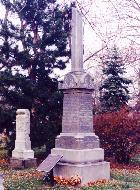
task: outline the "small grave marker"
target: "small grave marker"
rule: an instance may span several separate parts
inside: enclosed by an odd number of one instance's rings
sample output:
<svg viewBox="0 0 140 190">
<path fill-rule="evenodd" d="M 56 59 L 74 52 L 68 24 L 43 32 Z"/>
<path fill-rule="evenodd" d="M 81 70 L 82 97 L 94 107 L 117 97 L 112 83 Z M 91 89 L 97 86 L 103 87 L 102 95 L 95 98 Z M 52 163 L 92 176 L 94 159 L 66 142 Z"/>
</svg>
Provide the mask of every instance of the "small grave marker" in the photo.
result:
<svg viewBox="0 0 140 190">
<path fill-rule="evenodd" d="M 47 173 L 51 171 L 60 160 L 63 156 L 62 155 L 58 155 L 50 154 L 39 166 L 37 169 L 39 171 L 43 171 Z"/>
</svg>

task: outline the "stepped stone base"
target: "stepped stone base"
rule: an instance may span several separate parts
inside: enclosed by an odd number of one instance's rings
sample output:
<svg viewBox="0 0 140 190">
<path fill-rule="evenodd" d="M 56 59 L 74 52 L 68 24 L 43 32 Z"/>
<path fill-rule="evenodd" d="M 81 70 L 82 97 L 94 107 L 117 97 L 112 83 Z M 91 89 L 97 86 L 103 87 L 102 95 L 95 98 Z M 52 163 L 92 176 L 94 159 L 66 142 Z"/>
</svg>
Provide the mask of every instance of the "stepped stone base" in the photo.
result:
<svg viewBox="0 0 140 190">
<path fill-rule="evenodd" d="M 86 185 L 87 183 L 101 179 L 106 179 L 106 180 L 110 179 L 110 163 L 104 161 L 104 149 L 100 148 L 99 144 L 99 138 L 93 133 L 61 133 L 56 139 L 55 148 L 51 149 L 51 154 L 57 155 L 61 155 L 63 156 L 61 159 L 54 168 L 54 176 L 61 176 L 65 178 L 70 178 L 77 175 L 81 178 L 81 182 L 80 186 Z"/>
<path fill-rule="evenodd" d="M 70 178 L 70 177 L 78 175 L 81 179 L 81 183 L 80 186 L 86 185 L 88 183 L 96 180 L 103 179 L 110 179 L 110 163 L 104 161 L 104 151 L 102 148 L 86 149 L 79 150 L 75 149 L 53 148 L 51 151 L 52 154 L 60 155 L 64 155 L 54 168 L 54 176 L 62 176 L 65 178 Z"/>
<path fill-rule="evenodd" d="M 61 162 L 72 163 L 78 164 L 79 163 L 97 162 L 105 160 L 104 159 L 104 150 L 100 148 L 88 149 L 77 150 L 73 149 L 71 149 L 55 148 L 51 150 L 51 153 L 54 154 L 59 155 L 63 155 L 62 159 L 61 157 Z"/>
<path fill-rule="evenodd" d="M 27 160 L 15 158 L 11 158 L 10 160 L 10 164 L 11 168 L 15 169 L 19 169 L 32 168 L 37 166 L 37 162 L 36 158 L 26 159 Z"/>
<path fill-rule="evenodd" d="M 53 173 L 54 171 L 54 176 L 63 176 L 65 178 L 70 178 L 70 177 L 78 175 L 80 178 L 81 176 L 81 184 L 78 186 L 82 186 L 85 185 L 90 182 L 98 180 L 103 179 L 109 180 L 110 178 L 110 163 L 108 162 L 103 161 L 101 162 L 93 163 L 79 164 L 75 164 L 65 163 L 59 162 L 55 167 Z"/>
</svg>

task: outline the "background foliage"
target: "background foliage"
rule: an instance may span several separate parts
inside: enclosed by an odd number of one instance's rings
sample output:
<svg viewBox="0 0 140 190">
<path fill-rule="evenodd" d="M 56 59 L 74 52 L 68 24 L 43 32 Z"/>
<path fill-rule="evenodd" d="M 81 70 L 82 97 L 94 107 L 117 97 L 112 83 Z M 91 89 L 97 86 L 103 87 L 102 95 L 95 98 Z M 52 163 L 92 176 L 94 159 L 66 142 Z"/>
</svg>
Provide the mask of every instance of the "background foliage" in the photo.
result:
<svg viewBox="0 0 140 190">
<path fill-rule="evenodd" d="M 56 0 L 28 0 L 20 2 L 18 1 L 6 1 L 1 0 L 0 2 L 5 6 L 5 18 L 0 20 L 0 37 L 1 41 L 0 46 L 0 100 L 1 98 L 0 107 L 0 131 L 6 128 L 8 132 L 12 130 L 14 134 L 15 124 L 15 113 L 17 109 L 29 109 L 31 113 L 31 137 L 33 146 L 40 146 L 47 143 L 48 149 L 53 145 L 54 137 L 59 133 L 61 129 L 62 103 L 62 93 L 58 91 L 58 83 L 57 79 L 53 74 L 54 69 L 64 69 L 65 65 L 68 61 L 70 56 L 70 52 L 68 44 L 70 34 L 70 30 L 71 8 L 67 6 L 61 7 L 58 4 Z M 10 145 L 11 149 L 14 145 Z"/>
<path fill-rule="evenodd" d="M 119 110 L 120 111 L 105 113 L 101 114 L 94 117 L 94 124 L 95 132 L 99 137 L 101 142 L 101 146 L 105 149 L 105 152 L 106 156 L 114 158 L 118 163 L 126 163 L 128 164 L 133 154 L 135 154 L 136 149 L 137 145 L 140 141 L 139 120 L 139 113 L 133 111 L 129 111 L 129 107 L 124 107 Z"/>
<path fill-rule="evenodd" d="M 103 73 L 105 78 L 101 86 L 100 87 L 100 91 L 101 97 L 100 95 L 101 108 L 103 112 L 110 111 L 114 111 L 118 110 L 123 106 L 127 104 L 129 99 L 130 99 L 129 94 L 128 86 L 131 82 L 132 81 L 124 77 L 125 71 L 125 67 L 121 56 L 117 48 L 114 45 L 114 48 L 113 48 L 107 52 L 107 55 L 104 55 L 102 59 L 103 63 Z"/>
</svg>

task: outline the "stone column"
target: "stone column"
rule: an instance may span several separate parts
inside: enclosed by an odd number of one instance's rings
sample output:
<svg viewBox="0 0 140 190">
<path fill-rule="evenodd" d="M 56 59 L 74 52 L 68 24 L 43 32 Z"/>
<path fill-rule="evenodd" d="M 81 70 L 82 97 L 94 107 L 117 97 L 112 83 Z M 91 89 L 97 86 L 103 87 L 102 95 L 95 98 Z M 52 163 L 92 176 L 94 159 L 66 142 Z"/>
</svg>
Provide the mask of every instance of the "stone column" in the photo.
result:
<svg viewBox="0 0 140 190">
<path fill-rule="evenodd" d="M 71 23 L 72 29 L 72 44 L 71 48 L 72 54 L 71 58 L 72 64 L 72 69 L 70 70 L 75 71 L 82 71 L 83 69 L 83 25 L 81 13 L 75 8 L 73 8 L 72 11 L 72 19 Z"/>
<path fill-rule="evenodd" d="M 16 113 L 16 135 L 15 148 L 12 153 L 11 166 L 14 167 L 27 167 L 36 166 L 36 160 L 34 157 L 34 152 L 31 148 L 30 133 L 30 114 L 29 110 L 25 109 L 18 109 Z"/>
</svg>

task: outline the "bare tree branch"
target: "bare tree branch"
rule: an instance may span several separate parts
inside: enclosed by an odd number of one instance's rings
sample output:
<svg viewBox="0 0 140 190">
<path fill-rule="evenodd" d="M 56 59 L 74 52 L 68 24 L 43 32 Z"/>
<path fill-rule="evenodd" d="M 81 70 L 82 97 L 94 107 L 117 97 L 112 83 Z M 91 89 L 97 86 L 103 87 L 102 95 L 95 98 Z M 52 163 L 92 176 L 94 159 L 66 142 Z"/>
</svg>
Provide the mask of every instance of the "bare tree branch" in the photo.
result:
<svg viewBox="0 0 140 190">
<path fill-rule="evenodd" d="M 97 51 L 95 52 L 87 58 L 84 60 L 84 63 L 88 61 L 88 60 L 96 55 L 101 51 L 107 47 L 107 45 Z"/>
</svg>

